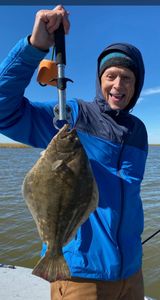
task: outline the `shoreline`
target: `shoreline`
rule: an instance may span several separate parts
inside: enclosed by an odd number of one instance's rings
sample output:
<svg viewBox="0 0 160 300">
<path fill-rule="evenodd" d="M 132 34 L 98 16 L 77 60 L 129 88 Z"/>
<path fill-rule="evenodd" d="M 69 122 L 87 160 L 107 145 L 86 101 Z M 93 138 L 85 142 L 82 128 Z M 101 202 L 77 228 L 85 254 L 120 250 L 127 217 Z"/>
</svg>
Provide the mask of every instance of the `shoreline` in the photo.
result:
<svg viewBox="0 0 160 300">
<path fill-rule="evenodd" d="M 32 148 L 32 147 L 25 144 L 17 143 L 0 143 L 0 148 Z M 160 146 L 160 144 L 149 144 L 149 146 L 158 146 L 156 147 Z"/>
<path fill-rule="evenodd" d="M 0 143 L 0 148 L 31 148 L 31 146 L 25 145 L 27 144 L 15 143 Z"/>
</svg>

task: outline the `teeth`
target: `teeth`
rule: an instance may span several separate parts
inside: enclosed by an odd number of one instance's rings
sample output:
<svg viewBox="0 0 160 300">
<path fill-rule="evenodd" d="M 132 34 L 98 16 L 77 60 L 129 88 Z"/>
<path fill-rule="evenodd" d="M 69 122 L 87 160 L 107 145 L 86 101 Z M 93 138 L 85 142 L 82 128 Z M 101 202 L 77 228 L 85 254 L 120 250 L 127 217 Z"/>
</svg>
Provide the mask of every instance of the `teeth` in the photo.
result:
<svg viewBox="0 0 160 300">
<path fill-rule="evenodd" d="M 123 94 L 114 94 L 110 93 L 111 96 L 118 98 L 121 98 L 125 95 Z"/>
</svg>

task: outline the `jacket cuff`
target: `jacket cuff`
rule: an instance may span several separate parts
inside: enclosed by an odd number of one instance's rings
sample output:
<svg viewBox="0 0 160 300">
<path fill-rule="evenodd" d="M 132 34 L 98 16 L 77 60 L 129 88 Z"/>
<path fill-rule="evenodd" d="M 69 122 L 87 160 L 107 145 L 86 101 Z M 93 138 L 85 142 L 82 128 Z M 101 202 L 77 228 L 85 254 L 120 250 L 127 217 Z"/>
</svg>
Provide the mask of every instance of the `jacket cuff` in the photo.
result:
<svg viewBox="0 0 160 300">
<path fill-rule="evenodd" d="M 42 59 L 46 56 L 49 51 L 44 51 L 32 46 L 29 42 L 29 36 L 26 37 L 20 41 L 19 42 L 20 49 L 19 53 L 19 57 L 21 57 L 21 58 L 24 62 L 33 66 L 37 66 Z"/>
</svg>

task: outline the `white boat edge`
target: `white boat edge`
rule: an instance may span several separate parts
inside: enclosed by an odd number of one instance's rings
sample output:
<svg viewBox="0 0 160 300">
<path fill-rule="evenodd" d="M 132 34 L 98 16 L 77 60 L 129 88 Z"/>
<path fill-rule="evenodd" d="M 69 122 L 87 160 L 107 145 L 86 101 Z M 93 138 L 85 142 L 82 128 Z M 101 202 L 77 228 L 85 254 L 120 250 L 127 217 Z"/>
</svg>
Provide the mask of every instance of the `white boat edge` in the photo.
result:
<svg viewBox="0 0 160 300">
<path fill-rule="evenodd" d="M 32 269 L 28 268 L 21 267 L 15 266 L 10 265 L 0 264 L 0 299 L 3 300 L 7 299 L 8 300 L 15 300 L 15 299 L 19 300 L 23 299 L 24 300 L 50 300 L 50 283 L 34 275 L 32 275 Z"/>
<path fill-rule="evenodd" d="M 50 300 L 50 283 L 36 276 L 32 275 L 32 269 L 28 268 L 10 265 L 2 264 L 0 264 L 0 299 L 5 300 L 3 299 L 12 300 L 18 299 L 29 300 Z M 150 297 L 145 296 L 144 300 L 157 300 Z"/>
</svg>

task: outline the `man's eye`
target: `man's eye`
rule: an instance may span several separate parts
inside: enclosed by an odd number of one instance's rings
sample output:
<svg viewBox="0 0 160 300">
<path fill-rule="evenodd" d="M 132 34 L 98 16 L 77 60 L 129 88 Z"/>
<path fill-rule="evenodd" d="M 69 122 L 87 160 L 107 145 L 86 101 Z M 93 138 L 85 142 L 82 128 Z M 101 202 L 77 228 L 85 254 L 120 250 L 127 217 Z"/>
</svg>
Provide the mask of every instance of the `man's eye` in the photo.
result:
<svg viewBox="0 0 160 300">
<path fill-rule="evenodd" d="M 124 79 L 125 82 L 130 82 L 131 80 L 131 78 L 127 76 L 125 76 Z"/>
<path fill-rule="evenodd" d="M 111 80 L 112 80 L 116 77 L 114 75 L 110 74 L 109 73 L 106 77 Z"/>
</svg>

